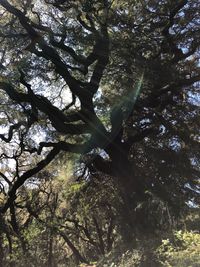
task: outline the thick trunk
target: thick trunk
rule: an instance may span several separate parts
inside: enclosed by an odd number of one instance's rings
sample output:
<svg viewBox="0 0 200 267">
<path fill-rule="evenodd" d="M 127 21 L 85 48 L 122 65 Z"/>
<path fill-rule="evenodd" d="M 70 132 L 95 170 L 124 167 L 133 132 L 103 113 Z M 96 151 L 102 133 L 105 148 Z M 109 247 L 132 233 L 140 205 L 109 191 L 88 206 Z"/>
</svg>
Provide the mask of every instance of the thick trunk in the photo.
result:
<svg viewBox="0 0 200 267">
<path fill-rule="evenodd" d="M 91 172 L 95 175 L 96 171 L 100 171 L 109 175 L 113 178 L 113 183 L 117 188 L 121 199 L 118 203 L 118 211 L 120 220 L 119 225 L 122 229 L 122 234 L 127 241 L 132 238 L 133 233 L 136 229 L 136 224 L 138 226 L 143 218 L 139 218 L 138 213 L 136 210 L 138 203 L 142 202 L 146 199 L 145 192 L 146 187 L 143 181 L 139 180 L 137 176 L 135 175 L 133 165 L 129 160 L 128 155 L 128 151 L 125 150 L 122 141 L 121 143 L 121 138 L 115 138 L 115 142 L 110 143 L 105 149 L 106 153 L 109 155 L 110 161 L 105 160 L 100 156 L 96 156 L 92 162 L 92 164 L 88 165 Z"/>
<path fill-rule="evenodd" d="M 134 184 L 132 168 L 125 162 L 121 161 L 122 162 L 113 162 L 113 172 L 115 181 L 113 182 L 117 183 L 118 188 L 122 202 L 119 202 L 118 208 L 119 212 L 120 224 L 119 223 L 121 233 L 125 241 L 129 241 L 132 237 L 134 233 L 134 227 L 133 212 L 134 202 L 133 197 L 135 186 Z"/>
<path fill-rule="evenodd" d="M 111 160 L 112 158 L 112 163 L 111 165 L 113 177 L 115 178 L 122 191 L 124 191 L 125 195 L 131 200 L 131 197 L 133 194 L 136 195 L 140 194 L 143 188 L 142 187 L 141 181 L 138 180 L 134 173 L 133 167 L 131 162 L 129 161 L 128 157 L 125 152 L 126 151 L 121 150 L 116 153 L 113 154 Z M 130 205 L 134 203 L 129 203 Z"/>
<path fill-rule="evenodd" d="M 135 232 L 136 228 L 136 224 L 138 224 L 135 209 L 139 201 L 143 201 L 145 197 L 144 193 L 145 189 L 141 181 L 135 176 L 133 166 L 129 160 L 127 155 L 125 151 L 121 150 L 114 150 L 111 156 L 112 162 L 111 167 L 112 165 L 112 173 L 114 178 L 114 182 L 118 187 L 121 197 L 123 203 L 119 203 L 119 211 L 121 219 L 120 220 L 121 233 L 126 242 L 130 242 Z"/>
</svg>

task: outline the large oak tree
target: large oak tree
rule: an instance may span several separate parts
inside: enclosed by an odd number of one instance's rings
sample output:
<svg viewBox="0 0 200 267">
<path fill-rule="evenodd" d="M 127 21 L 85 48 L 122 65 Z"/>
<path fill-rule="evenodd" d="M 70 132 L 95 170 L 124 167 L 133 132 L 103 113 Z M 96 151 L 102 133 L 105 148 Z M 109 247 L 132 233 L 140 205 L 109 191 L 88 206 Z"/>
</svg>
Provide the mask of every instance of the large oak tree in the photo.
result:
<svg viewBox="0 0 200 267">
<path fill-rule="evenodd" d="M 32 178 L 40 178 L 40 172 L 61 154 L 70 153 L 81 155 L 80 166 L 84 166 L 82 175 L 102 173 L 109 175 L 121 190 L 126 206 L 137 207 L 137 201 L 144 200 L 153 193 L 173 206 L 179 206 L 189 201 L 194 205 L 199 192 L 199 83 L 200 79 L 199 58 L 200 23 L 199 19 L 200 7 L 199 1 L 182 0 L 176 1 L 165 0 L 115 1 L 104 0 L 96 1 L 49 1 L 15 1 L 0 0 L 1 24 L 0 28 L 1 56 L 1 77 L 0 81 L 1 107 L 1 156 L 1 192 L 4 196 L 2 201 L 1 212 L 5 212 L 10 208 L 17 197 L 20 187 Z"/>
</svg>

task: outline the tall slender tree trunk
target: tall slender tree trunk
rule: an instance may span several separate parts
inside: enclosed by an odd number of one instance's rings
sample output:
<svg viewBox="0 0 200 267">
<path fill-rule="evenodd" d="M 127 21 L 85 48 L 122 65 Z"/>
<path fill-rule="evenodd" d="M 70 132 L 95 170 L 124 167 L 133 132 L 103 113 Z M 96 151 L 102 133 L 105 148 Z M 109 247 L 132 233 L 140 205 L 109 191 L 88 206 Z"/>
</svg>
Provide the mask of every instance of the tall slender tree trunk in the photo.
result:
<svg viewBox="0 0 200 267">
<path fill-rule="evenodd" d="M 4 227 L 3 218 L 1 214 L 0 215 L 0 267 L 3 267 L 4 251 L 3 250 L 3 227 L 4 229 L 3 225 Z"/>
<path fill-rule="evenodd" d="M 49 244 L 48 251 L 48 267 L 55 267 L 55 265 L 53 257 L 53 235 L 51 230 L 50 229 L 48 244 L 49 242 L 48 246 Z"/>
<path fill-rule="evenodd" d="M 77 261 L 77 264 L 82 263 L 88 263 L 86 259 L 85 260 L 84 256 L 81 255 L 79 251 L 73 244 L 65 233 L 61 231 L 59 231 L 57 232 L 61 235 L 59 236 L 62 236 L 66 243 L 72 251 Z"/>
<path fill-rule="evenodd" d="M 0 267 L 3 267 L 4 251 L 3 253 L 3 234 L 0 228 Z"/>
</svg>

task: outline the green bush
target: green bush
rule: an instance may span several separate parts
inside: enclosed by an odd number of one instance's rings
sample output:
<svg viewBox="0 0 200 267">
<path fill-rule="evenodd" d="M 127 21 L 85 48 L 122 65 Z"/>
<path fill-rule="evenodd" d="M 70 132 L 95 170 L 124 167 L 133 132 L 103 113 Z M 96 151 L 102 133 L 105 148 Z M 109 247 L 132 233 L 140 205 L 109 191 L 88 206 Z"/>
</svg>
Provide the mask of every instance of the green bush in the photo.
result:
<svg viewBox="0 0 200 267">
<path fill-rule="evenodd" d="M 181 231 L 174 231 L 173 235 L 171 239 L 166 239 L 162 240 L 162 244 L 161 245 L 157 250 L 158 256 L 162 265 L 162 266 L 169 267 L 196 267 L 200 266 L 200 235 L 198 232 L 192 231 L 185 231 L 179 230 Z"/>
</svg>

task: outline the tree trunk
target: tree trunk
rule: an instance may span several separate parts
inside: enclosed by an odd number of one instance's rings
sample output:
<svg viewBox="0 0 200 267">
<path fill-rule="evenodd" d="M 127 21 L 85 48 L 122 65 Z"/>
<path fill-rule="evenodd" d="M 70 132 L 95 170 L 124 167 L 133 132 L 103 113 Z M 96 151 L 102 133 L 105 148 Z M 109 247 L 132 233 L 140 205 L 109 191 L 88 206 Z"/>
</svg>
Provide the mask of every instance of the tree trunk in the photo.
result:
<svg viewBox="0 0 200 267">
<path fill-rule="evenodd" d="M 53 238 L 53 234 L 51 228 L 50 230 L 49 237 L 48 244 L 49 242 L 48 246 L 49 244 L 48 249 L 48 262 L 47 266 L 50 267 L 55 267 L 55 264 L 53 254 L 53 240 L 54 242 Z"/>
<path fill-rule="evenodd" d="M 120 224 L 121 229 L 120 230 L 125 242 L 129 242 L 131 241 L 136 229 L 136 223 L 137 219 L 136 216 L 135 209 L 139 201 L 143 201 L 145 197 L 144 193 L 145 189 L 143 184 L 137 178 L 134 174 L 134 172 L 132 164 L 129 160 L 126 152 L 121 149 L 116 149 L 116 147 L 111 155 L 112 161 L 111 167 L 112 165 L 112 171 L 114 179 L 114 183 L 118 185 L 117 186 L 121 196 L 122 202 L 119 204 Z"/>
<path fill-rule="evenodd" d="M 3 267 L 4 251 L 3 253 L 3 234 L 0 228 L 0 267 Z"/>
<path fill-rule="evenodd" d="M 58 231 L 58 232 L 60 235 L 61 236 L 62 236 L 66 243 L 72 251 L 77 261 L 77 263 L 88 263 L 86 259 L 82 256 L 78 250 L 69 239 L 67 235 L 63 232 L 62 231 Z"/>
</svg>

